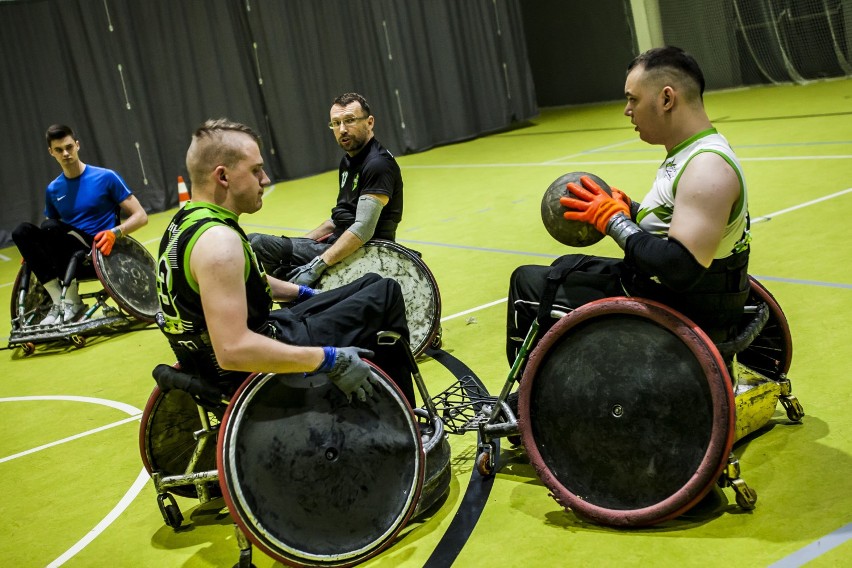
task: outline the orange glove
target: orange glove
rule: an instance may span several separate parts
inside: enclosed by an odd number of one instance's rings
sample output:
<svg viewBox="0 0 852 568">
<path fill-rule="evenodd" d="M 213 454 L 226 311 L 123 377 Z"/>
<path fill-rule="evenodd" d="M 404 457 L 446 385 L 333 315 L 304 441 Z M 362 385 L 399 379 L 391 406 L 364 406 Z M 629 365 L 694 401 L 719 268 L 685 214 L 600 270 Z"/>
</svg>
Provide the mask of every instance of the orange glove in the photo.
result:
<svg viewBox="0 0 852 568">
<path fill-rule="evenodd" d="M 116 233 L 111 230 L 100 231 L 95 237 L 94 240 L 95 245 L 103 255 L 108 256 L 110 253 L 116 240 Z"/>
<path fill-rule="evenodd" d="M 623 213 L 630 219 L 630 208 L 619 196 L 624 197 L 624 194 L 619 191 L 612 196 L 608 195 L 597 183 L 587 176 L 582 176 L 580 179 L 582 186 L 572 182 L 567 184 L 567 189 L 577 198 L 565 197 L 560 197 L 560 203 L 570 210 L 563 214 L 564 218 L 569 220 L 586 222 L 596 227 L 601 233 L 606 234 L 606 228 L 611 218 L 618 213 Z"/>
</svg>

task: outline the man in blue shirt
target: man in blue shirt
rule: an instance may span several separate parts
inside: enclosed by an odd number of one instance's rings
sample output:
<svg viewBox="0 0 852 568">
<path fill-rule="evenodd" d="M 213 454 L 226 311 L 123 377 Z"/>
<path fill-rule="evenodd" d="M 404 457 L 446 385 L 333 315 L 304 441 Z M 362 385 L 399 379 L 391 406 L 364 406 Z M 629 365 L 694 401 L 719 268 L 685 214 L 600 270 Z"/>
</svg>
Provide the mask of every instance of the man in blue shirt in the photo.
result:
<svg viewBox="0 0 852 568">
<path fill-rule="evenodd" d="M 79 296 L 76 277 L 69 283 L 62 299 L 62 281 L 70 260 L 77 251 L 90 251 L 93 241 L 104 256 L 109 254 L 116 239 L 147 224 L 147 214 L 120 176 L 111 170 L 85 164 L 79 158 L 80 143 L 70 127 L 57 124 L 49 127 L 46 132 L 48 150 L 62 168 L 62 173 L 47 186 L 45 202 L 45 221 L 39 226 L 24 221 L 12 232 L 12 238 L 30 269 L 43 285 L 53 303 L 48 315 L 39 323 L 45 325 L 74 321 L 86 310 Z M 127 218 L 121 222 L 120 212 Z"/>
</svg>

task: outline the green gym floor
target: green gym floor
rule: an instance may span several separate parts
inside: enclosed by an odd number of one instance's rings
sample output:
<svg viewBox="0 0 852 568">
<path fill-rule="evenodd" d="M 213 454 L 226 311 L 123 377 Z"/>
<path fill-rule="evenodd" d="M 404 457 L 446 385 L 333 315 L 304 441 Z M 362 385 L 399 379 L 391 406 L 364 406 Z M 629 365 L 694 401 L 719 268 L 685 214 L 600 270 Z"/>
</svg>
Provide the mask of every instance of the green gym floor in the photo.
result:
<svg viewBox="0 0 852 568">
<path fill-rule="evenodd" d="M 748 178 L 753 237 L 750 271 L 771 290 L 786 313 L 793 336 L 792 386 L 806 413 L 802 425 L 790 424 L 780 406 L 761 434 L 735 446 L 745 480 L 759 495 L 756 509 L 748 513 L 737 508 L 732 489 L 720 490 L 716 505 L 647 529 L 619 530 L 593 525 L 560 508 L 539 480 L 522 452 L 503 443 L 502 464 L 483 503 L 465 496 L 483 494 L 481 478 L 473 471 L 476 435 L 451 436 L 453 478 L 447 500 L 430 518 L 408 525 L 384 552 L 364 564 L 368 566 L 423 566 L 436 550 L 431 566 L 767 566 L 852 566 L 852 357 L 852 257 L 849 240 L 852 205 L 852 79 L 797 85 L 708 93 L 705 100 L 711 119 L 737 150 Z M 16 348 L 0 352 L 0 562 L 3 566 L 184 567 L 233 566 L 239 552 L 228 511 L 198 507 L 197 501 L 178 498 L 188 526 L 178 533 L 163 525 L 151 481 L 143 471 L 137 441 L 140 414 L 154 385 L 151 368 L 174 357 L 154 326 L 118 335 L 91 338 L 85 347 L 41 346 L 29 357 Z M 496 395 L 508 374 L 504 345 L 505 300 L 510 272 L 520 264 L 546 264 L 568 251 L 548 236 L 539 219 L 539 202 L 548 184 L 566 171 L 591 171 L 635 198 L 642 199 L 665 152 L 640 141 L 621 112 L 621 103 L 582 107 L 545 110 L 525 127 L 399 158 L 405 181 L 406 211 L 397 239 L 421 252 L 441 288 L 444 349 L 472 369 Z M 246 231 L 297 234 L 316 226 L 327 215 L 336 194 L 335 173 L 331 172 L 271 187 L 261 212 L 241 218 Z M 0 250 L 0 306 L 8 305 L 20 257 L 14 247 Z M 430 391 L 437 394 L 454 380 L 448 370 L 428 357 L 419 364 Z M 157 213 L 134 236 L 153 252 L 172 212 Z M 583 251 L 601 255 L 619 255 L 616 245 L 608 239 Z M 255 548 L 253 561 L 258 568 L 277 564 Z M 447 531 L 456 516 L 467 520 L 458 534 Z M 5 346 L 10 325 L 0 321 L 0 340 Z M 377 118 L 377 136 L 381 139 L 382 117 Z"/>
</svg>

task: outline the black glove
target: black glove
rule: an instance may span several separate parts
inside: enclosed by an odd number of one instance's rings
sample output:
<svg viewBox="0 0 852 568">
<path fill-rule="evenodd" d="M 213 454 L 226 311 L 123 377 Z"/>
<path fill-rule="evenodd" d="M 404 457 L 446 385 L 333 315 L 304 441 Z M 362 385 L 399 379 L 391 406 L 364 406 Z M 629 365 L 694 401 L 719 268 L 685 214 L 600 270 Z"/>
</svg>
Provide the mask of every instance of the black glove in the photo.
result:
<svg viewBox="0 0 852 568">
<path fill-rule="evenodd" d="M 334 358 L 330 368 L 326 372 L 332 381 L 347 397 L 351 402 L 351 397 L 354 392 L 360 401 L 366 401 L 367 396 L 373 396 L 373 387 L 370 382 L 372 378 L 372 372 L 370 366 L 360 357 L 373 357 L 374 353 L 369 350 L 356 347 L 345 347 L 341 348 L 334 348 Z M 320 366 L 320 370 L 327 366 L 329 357 L 327 357 L 325 362 Z"/>
<path fill-rule="evenodd" d="M 286 278 L 289 282 L 300 285 L 309 286 L 313 285 L 321 276 L 328 266 L 320 256 L 317 256 L 307 264 L 297 268 L 288 273 Z"/>
</svg>

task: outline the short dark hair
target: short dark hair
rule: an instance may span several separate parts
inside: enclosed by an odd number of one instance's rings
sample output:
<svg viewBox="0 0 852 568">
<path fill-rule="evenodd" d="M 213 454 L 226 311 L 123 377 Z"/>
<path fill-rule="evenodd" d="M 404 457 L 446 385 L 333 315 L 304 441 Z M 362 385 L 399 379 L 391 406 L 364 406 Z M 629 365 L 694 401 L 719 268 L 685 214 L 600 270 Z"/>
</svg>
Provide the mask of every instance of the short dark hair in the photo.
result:
<svg viewBox="0 0 852 568">
<path fill-rule="evenodd" d="M 60 124 L 51 125 L 46 131 L 45 137 L 48 148 L 50 148 L 52 141 L 64 139 L 65 137 L 70 136 L 76 141 L 77 139 L 72 128 L 66 125 Z"/>
<path fill-rule="evenodd" d="M 671 46 L 667 46 L 650 49 L 639 55 L 631 61 L 627 68 L 627 74 L 634 68 L 641 65 L 647 70 L 669 68 L 677 71 L 695 81 L 699 91 L 699 96 L 703 97 L 705 86 L 704 76 L 697 62 L 693 56 L 679 47 Z"/>
<path fill-rule="evenodd" d="M 338 105 L 345 107 L 351 103 L 358 101 L 362 108 L 366 112 L 367 116 L 371 116 L 371 111 L 369 105 L 364 97 L 357 93 L 352 92 L 348 93 L 345 93 L 335 98 L 331 106 Z"/>
</svg>

